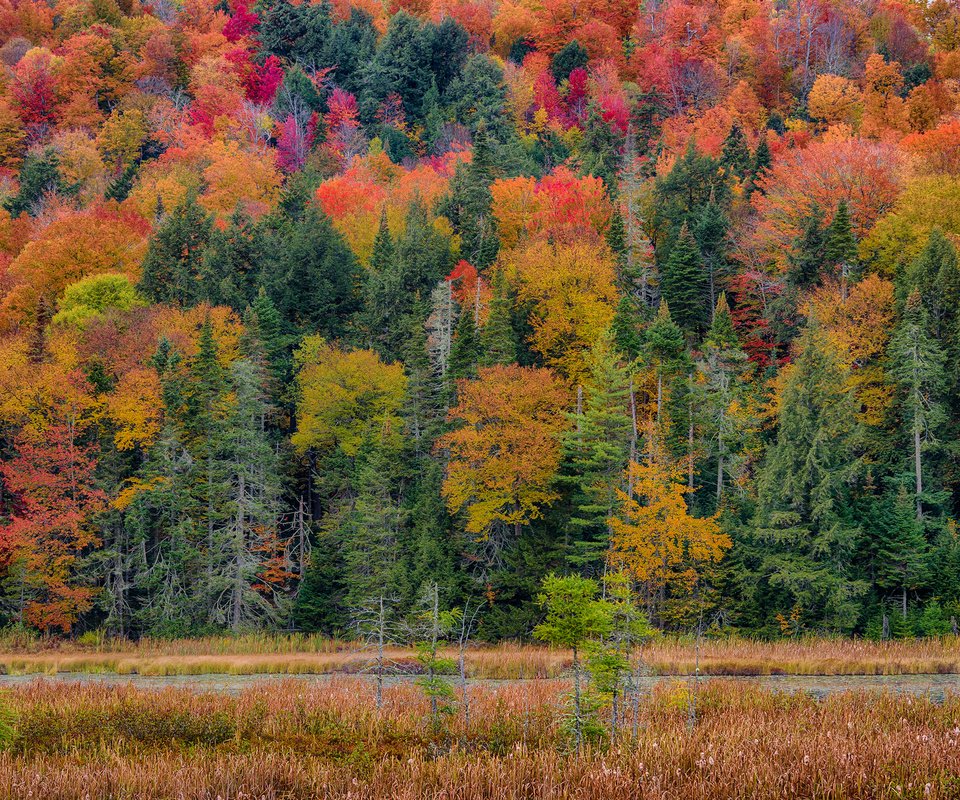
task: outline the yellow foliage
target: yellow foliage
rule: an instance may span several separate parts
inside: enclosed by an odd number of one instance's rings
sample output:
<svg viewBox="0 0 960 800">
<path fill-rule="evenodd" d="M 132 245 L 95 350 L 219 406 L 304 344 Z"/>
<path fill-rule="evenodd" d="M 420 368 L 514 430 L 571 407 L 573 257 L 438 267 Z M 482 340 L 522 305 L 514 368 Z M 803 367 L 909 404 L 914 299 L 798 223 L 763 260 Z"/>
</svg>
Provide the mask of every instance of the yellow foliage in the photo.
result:
<svg viewBox="0 0 960 800">
<path fill-rule="evenodd" d="M 436 448 L 450 452 L 442 493 L 452 514 L 467 510 L 466 531 L 488 540 L 495 525 L 520 526 L 541 515 L 541 509 L 559 497 L 551 485 L 560 463 L 561 449 L 559 435 L 566 426 L 567 391 L 550 371 L 510 365 L 482 368 L 476 381 L 458 381 L 458 405 L 450 411 L 450 419 L 460 426 L 439 438 Z"/>
<path fill-rule="evenodd" d="M 160 430 L 162 401 L 159 377 L 153 368 L 136 368 L 121 376 L 113 392 L 107 400 L 107 414 L 116 426 L 114 441 L 117 449 L 121 451 L 130 450 L 136 447 L 147 448 L 154 442 Z"/>
<path fill-rule="evenodd" d="M 694 586 L 704 565 L 718 562 L 732 545 L 729 536 L 721 531 L 716 516 L 697 518 L 690 516 L 685 497 L 691 490 L 680 481 L 684 469 L 654 457 L 647 461 L 630 463 L 625 478 L 633 492 L 618 491 L 621 506 L 620 515 L 609 520 L 613 561 L 628 568 L 637 580 L 655 591 L 670 584 L 689 591 Z"/>
<path fill-rule="evenodd" d="M 534 350 L 541 354 L 549 365 L 555 367 L 573 382 L 582 382 L 587 372 L 586 354 L 612 322 L 617 301 L 614 260 L 607 246 L 601 242 L 552 243 L 542 240 L 536 241 L 508 254 L 504 267 L 508 279 L 515 285 L 520 303 L 531 303 L 533 307 L 530 319 L 533 330 L 530 342 Z"/>
<path fill-rule="evenodd" d="M 402 432 L 403 422 L 400 413 L 406 390 L 407 380 L 401 364 L 384 364 L 372 350 L 343 350 L 315 336 L 306 338 L 297 352 L 299 400 L 297 404 L 298 428 L 290 440 L 299 451 L 311 448 L 330 449 L 338 448 L 347 456 L 355 456 L 366 437 L 373 436 L 382 441 L 395 442 Z"/>
</svg>

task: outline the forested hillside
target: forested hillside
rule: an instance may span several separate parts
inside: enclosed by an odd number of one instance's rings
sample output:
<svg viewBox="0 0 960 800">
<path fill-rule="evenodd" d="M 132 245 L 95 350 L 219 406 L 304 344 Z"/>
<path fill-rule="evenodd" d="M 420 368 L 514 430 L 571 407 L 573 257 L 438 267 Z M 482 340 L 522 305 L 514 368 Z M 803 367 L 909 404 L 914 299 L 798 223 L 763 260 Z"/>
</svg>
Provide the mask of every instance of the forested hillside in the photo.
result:
<svg viewBox="0 0 960 800">
<path fill-rule="evenodd" d="M 1 0 L 0 8 L 0 566 L 3 620 L 47 632 L 169 636 L 261 627 L 346 632 L 357 611 L 383 596 L 389 615 L 403 616 L 434 581 L 446 606 L 481 600 L 483 637 L 528 636 L 538 618 L 535 596 L 545 574 L 627 569 L 655 625 L 675 631 L 707 618 L 743 632 L 774 636 L 826 631 L 891 636 L 946 632 L 960 612 L 960 272 L 960 10 L 946 0 L 649 0 L 336 0 L 317 2 L 218 0 Z"/>
</svg>

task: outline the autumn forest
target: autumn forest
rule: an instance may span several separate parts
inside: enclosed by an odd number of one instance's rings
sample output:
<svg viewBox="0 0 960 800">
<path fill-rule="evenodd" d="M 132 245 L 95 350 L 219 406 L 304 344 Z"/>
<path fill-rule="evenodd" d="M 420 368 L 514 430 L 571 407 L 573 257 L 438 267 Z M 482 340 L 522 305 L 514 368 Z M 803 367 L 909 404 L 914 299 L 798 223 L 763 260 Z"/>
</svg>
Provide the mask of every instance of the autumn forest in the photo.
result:
<svg viewBox="0 0 960 800">
<path fill-rule="evenodd" d="M 555 575 L 628 580 L 649 623 L 666 632 L 709 626 L 765 639 L 835 633 L 881 639 L 956 633 L 960 606 L 960 194 L 960 11 L 948 0 L 311 0 L 0 0 L 0 623 L 45 634 L 171 637 L 288 630 L 346 636 L 366 608 L 400 621 L 428 597 L 445 608 L 476 606 L 480 639 L 528 638 L 544 616 L 537 594 Z"/>
</svg>

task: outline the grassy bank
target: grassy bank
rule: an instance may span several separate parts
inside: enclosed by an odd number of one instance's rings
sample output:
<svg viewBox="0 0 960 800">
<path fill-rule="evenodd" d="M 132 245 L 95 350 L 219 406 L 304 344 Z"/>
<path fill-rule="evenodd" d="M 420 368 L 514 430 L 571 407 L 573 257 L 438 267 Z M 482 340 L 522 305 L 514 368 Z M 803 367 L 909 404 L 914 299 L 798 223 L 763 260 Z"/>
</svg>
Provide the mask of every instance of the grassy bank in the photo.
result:
<svg viewBox="0 0 960 800">
<path fill-rule="evenodd" d="M 70 641 L 8 639 L 0 642 L 0 671 L 11 674 L 74 672 L 158 675 L 223 674 L 319 674 L 360 672 L 369 664 L 371 654 L 355 643 L 303 635 L 278 636 L 257 635 L 168 641 L 147 639 L 134 643 L 124 640 L 106 639 L 82 644 Z M 892 675 L 938 673 L 960 673 L 960 638 L 875 642 L 835 639 L 805 639 L 775 642 L 757 642 L 746 640 L 708 640 L 701 645 L 700 672 L 712 675 Z M 470 677 L 493 679 L 549 678 L 562 676 L 570 664 L 569 652 L 530 645 L 504 644 L 471 648 L 466 658 Z M 696 654 L 693 642 L 677 639 L 663 639 L 644 646 L 643 661 L 656 674 L 689 674 L 694 670 Z M 390 648 L 387 654 L 393 669 L 402 673 L 417 670 L 412 649 Z"/>
<path fill-rule="evenodd" d="M 0 757 L 0 797 L 69 800 L 84 798 L 256 798 L 263 800 L 311 798 L 447 798 L 453 799 L 568 798 L 749 798 L 828 797 L 861 798 L 945 798 L 960 795 L 960 700 L 951 697 L 944 704 L 883 694 L 842 694 L 821 702 L 718 681 L 704 686 L 699 699 L 699 723 L 687 730 L 686 683 L 662 685 L 638 707 L 635 738 L 630 718 L 618 748 L 597 748 L 578 757 L 567 753 L 560 731 L 562 680 L 471 688 L 471 723 L 458 713 L 439 732 L 427 725 L 427 705 L 414 686 L 389 687 L 382 712 L 375 710 L 369 683 L 342 676 L 320 689 L 292 681 L 255 687 L 234 698 L 176 690 L 146 692 L 133 689 L 36 683 L 3 693 L 18 718 L 15 737 Z"/>
</svg>

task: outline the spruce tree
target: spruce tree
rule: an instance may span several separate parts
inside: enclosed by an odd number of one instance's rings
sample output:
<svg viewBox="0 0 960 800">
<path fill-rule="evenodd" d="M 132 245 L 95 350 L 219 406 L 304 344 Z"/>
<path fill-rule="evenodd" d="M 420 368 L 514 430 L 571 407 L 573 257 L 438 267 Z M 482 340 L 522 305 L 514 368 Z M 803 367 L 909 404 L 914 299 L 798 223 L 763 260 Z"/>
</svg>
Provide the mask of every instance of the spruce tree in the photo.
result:
<svg viewBox="0 0 960 800">
<path fill-rule="evenodd" d="M 703 262 L 699 249 L 686 224 L 684 224 L 672 249 L 668 260 L 662 269 L 661 288 L 663 297 L 669 304 L 671 315 L 678 325 L 688 332 L 695 332 L 701 328 L 705 319 L 704 309 L 706 289 Z"/>
<path fill-rule="evenodd" d="M 692 232 L 700 250 L 707 273 L 711 310 L 716 304 L 717 285 L 722 282 L 727 270 L 727 239 L 730 223 L 722 208 L 711 200 L 702 209 L 696 219 Z"/>
<path fill-rule="evenodd" d="M 907 618 L 909 592 L 916 590 L 924 585 L 929 576 L 928 547 L 922 521 L 917 518 L 915 500 L 901 485 L 898 489 L 885 491 L 874 503 L 869 516 L 876 550 L 875 561 L 875 579 L 878 587 L 898 593 L 903 620 Z"/>
<path fill-rule="evenodd" d="M 512 321 L 512 304 L 506 279 L 502 270 L 497 270 L 494 274 L 492 287 L 493 295 L 491 299 L 485 323 L 480 332 L 480 353 L 478 361 L 479 366 L 507 365 L 517 362 L 517 343 Z"/>
<path fill-rule="evenodd" d="M 742 469 L 747 428 L 752 424 L 747 379 L 749 361 L 739 342 L 725 294 L 721 293 L 715 309 L 713 321 L 704 341 L 702 354 L 697 366 L 702 379 L 696 383 L 696 413 L 708 443 L 707 454 L 715 463 L 715 497 L 717 510 L 722 503 L 727 475 L 738 478 Z"/>
<path fill-rule="evenodd" d="M 826 260 L 827 231 L 824 226 L 824 217 L 822 209 L 814 202 L 804 220 L 801 233 L 795 242 L 793 250 L 788 256 L 787 280 L 791 287 L 798 289 L 807 289 L 819 283 L 822 269 Z"/>
<path fill-rule="evenodd" d="M 753 599 L 763 622 L 773 627 L 776 618 L 783 620 L 798 614 L 802 625 L 818 629 L 850 633 L 859 619 L 859 599 L 867 588 L 853 561 L 862 532 L 852 515 L 851 485 L 860 468 L 856 450 L 857 429 L 856 411 L 845 369 L 824 332 L 812 325 L 802 335 L 797 356 L 782 391 L 776 442 L 769 450 L 758 478 L 759 495 L 756 514 L 749 528 L 749 567 Z"/>
<path fill-rule="evenodd" d="M 720 164 L 739 179 L 742 179 L 749 174 L 752 159 L 743 131 L 738 122 L 734 122 L 729 133 L 723 143 Z"/>
<path fill-rule="evenodd" d="M 447 375 L 451 383 L 459 379 L 474 377 L 481 351 L 479 338 L 474 318 L 473 310 L 469 305 L 461 308 L 451 348 L 449 365 Z"/>
<path fill-rule="evenodd" d="M 138 288 L 149 300 L 160 303 L 174 303 L 185 306 L 194 305 L 200 298 L 200 278 L 202 274 L 204 254 L 209 242 L 213 225 L 213 218 L 198 203 L 195 196 L 191 194 L 164 219 L 150 243 L 143 263 L 142 276 Z"/>
<path fill-rule="evenodd" d="M 564 465 L 561 480 L 571 487 L 574 510 L 569 519 L 573 539 L 568 558 L 575 567 L 597 570 L 602 564 L 609 546 L 608 519 L 614 515 L 618 502 L 617 489 L 621 488 L 624 473 L 632 450 L 636 445 L 630 413 L 631 376 L 629 368 L 620 363 L 612 338 L 608 334 L 591 349 L 588 359 L 590 374 L 589 384 L 579 389 L 581 398 L 576 412 L 570 414 L 570 425 L 563 439 Z"/>
<path fill-rule="evenodd" d="M 926 497 L 924 481 L 923 453 L 937 443 L 937 434 L 945 419 L 941 398 L 945 385 L 945 355 L 939 344 L 928 332 L 928 319 L 919 290 L 914 290 L 907 299 L 902 319 L 891 338 L 888 348 L 891 377 L 900 390 L 903 413 L 912 452 L 912 469 L 914 477 L 916 516 L 922 520 L 924 501 Z"/>
<path fill-rule="evenodd" d="M 747 198 L 755 191 L 764 192 L 759 183 L 770 168 L 772 164 L 772 158 L 766 136 L 762 135 L 755 151 L 745 192 Z"/>
<path fill-rule="evenodd" d="M 834 216 L 826 232 L 826 241 L 824 247 L 824 254 L 826 265 L 836 271 L 845 284 L 856 273 L 857 264 L 858 246 L 853 231 L 847 204 L 845 200 L 841 200 Z"/>
</svg>

